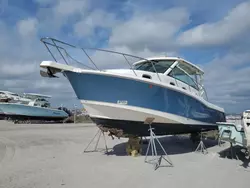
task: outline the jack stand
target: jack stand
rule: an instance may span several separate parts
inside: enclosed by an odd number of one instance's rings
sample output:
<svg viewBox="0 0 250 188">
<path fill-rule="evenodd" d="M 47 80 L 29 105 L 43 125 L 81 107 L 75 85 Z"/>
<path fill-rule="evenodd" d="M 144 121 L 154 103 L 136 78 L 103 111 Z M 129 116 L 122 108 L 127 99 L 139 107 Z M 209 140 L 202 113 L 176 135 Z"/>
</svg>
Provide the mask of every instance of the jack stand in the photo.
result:
<svg viewBox="0 0 250 188">
<path fill-rule="evenodd" d="M 148 117 L 146 120 L 149 125 L 150 136 L 150 140 L 148 146 L 145 157 L 145 163 L 149 163 L 154 165 L 154 169 L 156 170 L 157 169 L 161 166 L 161 163 L 162 159 L 163 159 L 169 163 L 168 167 L 173 167 L 173 163 L 172 162 L 168 156 L 164 148 L 158 139 L 153 131 L 153 127 L 152 129 L 151 124 L 154 119 L 154 118 L 149 119 Z M 166 159 L 162 154 L 159 158 L 158 156 L 156 147 L 155 140 L 157 141 L 165 155 L 168 159 Z M 151 146 L 152 158 L 151 160 L 147 160 L 149 149 Z"/>
<path fill-rule="evenodd" d="M 199 144 L 196 149 L 195 152 L 201 151 L 203 154 L 207 154 L 208 153 L 207 149 L 204 144 L 202 135 L 202 131 L 200 134 L 200 140 Z"/>
<path fill-rule="evenodd" d="M 108 151 L 105 135 L 104 133 L 101 129 L 97 128 L 99 129 L 95 135 L 89 143 L 86 148 L 85 147 L 84 153 L 89 152 L 98 152 L 97 148 L 100 140 L 100 138 L 102 135 L 105 143 L 105 149 L 107 154 L 108 152 Z M 94 150 L 87 150 L 90 145 L 94 140 L 97 136 L 97 140 Z"/>
<path fill-rule="evenodd" d="M 235 159 L 234 158 L 237 160 L 239 160 L 239 159 L 236 152 L 232 142 L 230 142 L 230 151 L 231 159 Z"/>
</svg>

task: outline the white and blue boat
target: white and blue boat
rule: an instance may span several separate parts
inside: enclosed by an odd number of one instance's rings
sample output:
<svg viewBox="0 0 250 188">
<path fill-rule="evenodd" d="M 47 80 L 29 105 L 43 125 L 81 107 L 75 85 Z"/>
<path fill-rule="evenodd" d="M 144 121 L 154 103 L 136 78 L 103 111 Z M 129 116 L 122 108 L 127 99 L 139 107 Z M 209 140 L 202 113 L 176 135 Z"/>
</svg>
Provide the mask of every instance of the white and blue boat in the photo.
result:
<svg viewBox="0 0 250 188">
<path fill-rule="evenodd" d="M 149 135 L 148 126 L 143 123 L 149 117 L 155 118 L 152 125 L 156 134 L 161 135 L 191 133 L 196 133 L 202 130 L 210 130 L 217 129 L 216 122 L 225 122 L 225 116 L 224 109 L 213 104 L 208 101 L 205 90 L 203 86 L 203 78 L 204 72 L 200 68 L 184 59 L 177 57 L 168 57 L 164 56 L 147 58 L 143 58 L 123 53 L 100 49 L 85 49 L 51 38 L 42 38 L 41 40 L 45 45 L 53 57 L 54 61 L 43 61 L 39 66 L 47 71 L 40 71 L 41 75 L 47 77 L 56 77 L 55 73 L 62 73 L 69 81 L 74 91 L 91 118 L 96 124 L 108 129 L 111 132 L 122 131 L 123 135 L 130 135 L 145 136 Z M 87 52 L 87 50 L 92 50 L 110 53 L 124 57 L 130 68 L 126 69 L 100 69 Z M 79 68 L 69 65 L 68 59 L 74 60 L 79 63 L 76 57 L 71 56 L 66 47 L 82 50 L 93 64 L 94 70 L 86 68 Z M 61 56 L 61 59 L 56 59 L 54 54 L 50 51 L 51 47 L 55 48 Z M 139 60 L 132 63 L 127 59 L 135 58 Z M 62 60 L 67 64 L 57 63 Z"/>
<path fill-rule="evenodd" d="M 65 111 L 61 109 L 56 109 L 50 108 L 50 104 L 48 100 L 47 99 L 52 97 L 50 96 L 32 93 L 26 93 L 22 96 L 15 94 L 14 97 L 16 98 L 12 98 L 9 94 L 13 94 L 11 93 L 6 93 L 9 99 L 10 96 L 11 100 L 7 102 L 0 102 L 0 110 L 1 116 L 9 119 L 16 120 L 56 120 L 63 120 L 69 116 L 69 114 Z"/>
</svg>

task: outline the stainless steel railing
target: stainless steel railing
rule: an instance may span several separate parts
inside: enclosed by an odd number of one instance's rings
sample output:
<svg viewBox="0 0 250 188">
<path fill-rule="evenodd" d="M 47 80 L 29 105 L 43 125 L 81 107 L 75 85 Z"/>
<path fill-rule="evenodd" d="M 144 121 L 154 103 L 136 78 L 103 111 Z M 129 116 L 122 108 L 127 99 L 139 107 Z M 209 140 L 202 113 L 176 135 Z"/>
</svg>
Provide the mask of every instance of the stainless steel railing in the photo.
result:
<svg viewBox="0 0 250 188">
<path fill-rule="evenodd" d="M 63 53 L 70 59 L 79 64 L 80 64 L 85 67 L 93 70 L 97 70 L 101 71 L 103 70 L 99 67 L 97 65 L 90 56 L 87 52 L 87 50 L 105 52 L 122 56 L 125 60 L 133 72 L 135 76 L 137 76 L 136 72 L 134 68 L 128 59 L 128 57 L 130 57 L 134 58 L 148 62 L 150 62 L 160 82 L 161 80 L 161 79 L 155 67 L 153 62 L 147 59 L 137 56 L 119 52 L 114 51 L 110 50 L 106 50 L 97 48 L 84 48 L 61 41 L 54 38 L 48 37 L 44 37 L 46 38 L 41 38 L 41 42 L 45 45 L 48 51 L 56 63 L 58 61 L 55 56 L 52 52 L 50 48 L 53 47 L 58 51 L 64 62 L 68 65 L 69 65 L 68 60 L 67 62 L 65 55 L 64 57 Z M 65 48 L 64 46 L 70 47 L 76 49 L 80 49 L 94 66 L 95 68 L 88 66 L 72 57 Z M 202 95 L 203 90 L 204 91 L 206 100 L 208 99 L 207 96 L 205 88 L 199 84 L 194 81 L 195 85 L 196 84 L 199 89 L 200 94 Z M 194 79 L 191 76 L 187 74 L 192 80 Z M 189 88 L 190 92 L 192 92 L 190 86 L 189 84 Z M 176 84 L 178 79 L 175 78 Z"/>
<path fill-rule="evenodd" d="M 153 62 L 147 59 L 140 57 L 124 53 L 114 51 L 110 50 L 106 50 L 97 48 L 84 48 L 73 45 L 56 39 L 48 37 L 44 38 L 41 38 L 41 42 L 44 44 L 54 60 L 57 62 L 58 62 L 56 58 L 51 51 L 50 47 L 55 47 L 66 64 L 69 65 L 68 61 L 66 59 L 62 53 L 62 51 L 71 59 L 76 62 L 81 64 L 86 67 L 91 68 L 85 65 L 81 62 L 75 59 L 71 56 L 69 54 L 65 48 L 64 49 L 63 45 L 73 48 L 77 49 L 81 49 L 83 52 L 94 66 L 96 70 L 102 71 L 96 64 L 87 52 L 87 50 L 91 50 L 103 52 L 106 52 L 123 56 L 125 60 L 132 70 L 136 77 L 137 75 L 133 67 L 129 61 L 127 57 L 130 57 L 145 61 L 150 62 L 154 70 L 157 75 L 158 79 L 161 81 L 160 77 L 155 67 Z"/>
</svg>

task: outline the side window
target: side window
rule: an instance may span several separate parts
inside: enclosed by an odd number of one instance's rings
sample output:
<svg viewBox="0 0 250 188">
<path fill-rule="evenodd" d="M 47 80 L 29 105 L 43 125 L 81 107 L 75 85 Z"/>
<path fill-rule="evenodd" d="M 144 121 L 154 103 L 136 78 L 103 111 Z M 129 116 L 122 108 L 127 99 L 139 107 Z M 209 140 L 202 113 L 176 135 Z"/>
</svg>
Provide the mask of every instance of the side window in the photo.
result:
<svg viewBox="0 0 250 188">
<path fill-rule="evenodd" d="M 197 86 L 193 80 L 182 70 L 177 67 L 174 67 L 172 71 L 169 73 L 169 77 L 170 76 L 185 83 L 198 90 Z"/>
</svg>

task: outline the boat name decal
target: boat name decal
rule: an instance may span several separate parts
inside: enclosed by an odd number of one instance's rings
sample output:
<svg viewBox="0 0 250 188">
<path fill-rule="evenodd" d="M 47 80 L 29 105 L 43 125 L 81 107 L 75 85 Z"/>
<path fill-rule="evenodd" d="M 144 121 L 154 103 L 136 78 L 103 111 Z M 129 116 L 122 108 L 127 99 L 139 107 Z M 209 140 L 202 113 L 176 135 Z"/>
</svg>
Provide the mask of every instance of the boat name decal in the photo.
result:
<svg viewBox="0 0 250 188">
<path fill-rule="evenodd" d="M 119 100 L 118 99 L 117 104 L 127 105 L 128 102 L 124 100 Z"/>
</svg>

